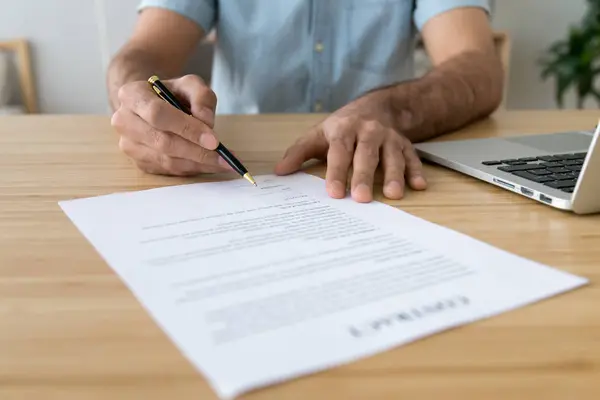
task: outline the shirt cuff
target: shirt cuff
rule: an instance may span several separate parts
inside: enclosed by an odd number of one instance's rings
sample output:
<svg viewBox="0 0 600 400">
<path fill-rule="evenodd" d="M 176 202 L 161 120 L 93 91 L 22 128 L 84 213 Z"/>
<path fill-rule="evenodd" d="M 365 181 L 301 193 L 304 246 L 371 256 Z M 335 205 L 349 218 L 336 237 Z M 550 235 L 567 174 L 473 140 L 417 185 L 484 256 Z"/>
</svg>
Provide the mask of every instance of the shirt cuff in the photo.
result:
<svg viewBox="0 0 600 400">
<path fill-rule="evenodd" d="M 486 0 L 417 0 L 417 5 L 414 14 L 414 22 L 419 31 L 422 30 L 423 26 L 432 18 L 444 12 L 459 8 L 468 7 L 478 7 L 484 9 L 489 15 L 491 12 L 491 8 L 490 1 Z"/>
<path fill-rule="evenodd" d="M 138 7 L 138 12 L 139 12 L 146 8 L 153 7 L 166 9 L 177 13 L 194 21 L 203 29 L 205 34 L 208 34 L 215 24 L 215 14 L 214 1 L 208 0 L 142 0 Z"/>
</svg>

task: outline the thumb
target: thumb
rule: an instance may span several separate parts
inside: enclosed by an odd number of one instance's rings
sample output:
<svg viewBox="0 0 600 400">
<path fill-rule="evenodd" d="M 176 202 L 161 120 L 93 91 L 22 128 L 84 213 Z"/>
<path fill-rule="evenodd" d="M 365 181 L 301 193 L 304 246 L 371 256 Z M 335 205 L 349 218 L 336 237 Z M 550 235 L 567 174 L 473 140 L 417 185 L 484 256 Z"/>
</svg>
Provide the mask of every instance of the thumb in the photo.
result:
<svg viewBox="0 0 600 400">
<path fill-rule="evenodd" d="M 326 153 L 328 146 L 328 144 L 321 130 L 320 129 L 313 131 L 301 138 L 287 150 L 283 157 L 275 167 L 275 173 L 278 175 L 285 175 L 290 174 L 299 170 L 304 162 L 314 158 L 322 158 Z"/>
</svg>

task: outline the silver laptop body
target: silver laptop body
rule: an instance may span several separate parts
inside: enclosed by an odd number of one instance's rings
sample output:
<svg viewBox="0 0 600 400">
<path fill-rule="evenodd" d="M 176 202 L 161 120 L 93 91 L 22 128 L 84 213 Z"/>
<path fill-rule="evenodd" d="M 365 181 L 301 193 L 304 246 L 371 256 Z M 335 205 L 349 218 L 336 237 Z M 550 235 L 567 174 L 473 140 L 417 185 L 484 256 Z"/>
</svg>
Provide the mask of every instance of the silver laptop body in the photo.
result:
<svg viewBox="0 0 600 400">
<path fill-rule="evenodd" d="M 600 212 L 600 123 L 595 131 L 577 131 L 497 138 L 428 142 L 415 144 L 415 148 L 422 159 L 452 169 L 559 209 L 571 211 L 577 214 L 587 214 Z"/>
</svg>

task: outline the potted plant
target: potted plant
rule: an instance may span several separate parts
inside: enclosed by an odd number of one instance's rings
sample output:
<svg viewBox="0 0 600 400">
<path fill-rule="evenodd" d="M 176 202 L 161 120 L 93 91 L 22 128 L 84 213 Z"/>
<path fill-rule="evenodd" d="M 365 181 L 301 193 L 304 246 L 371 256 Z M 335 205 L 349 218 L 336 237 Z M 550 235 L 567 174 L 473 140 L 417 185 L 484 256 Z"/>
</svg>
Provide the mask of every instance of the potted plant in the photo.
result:
<svg viewBox="0 0 600 400">
<path fill-rule="evenodd" d="M 553 77 L 555 81 L 555 99 L 558 106 L 564 109 L 564 97 L 568 89 L 574 88 L 577 97 L 577 108 L 583 108 L 585 101 L 588 97 L 594 98 L 600 105 L 600 92 L 595 85 L 595 80 L 600 71 L 600 0 L 587 0 L 588 10 L 578 26 L 571 27 L 565 39 L 553 43 L 545 52 L 544 57 L 540 60 L 543 68 L 541 75 L 543 81 Z"/>
</svg>

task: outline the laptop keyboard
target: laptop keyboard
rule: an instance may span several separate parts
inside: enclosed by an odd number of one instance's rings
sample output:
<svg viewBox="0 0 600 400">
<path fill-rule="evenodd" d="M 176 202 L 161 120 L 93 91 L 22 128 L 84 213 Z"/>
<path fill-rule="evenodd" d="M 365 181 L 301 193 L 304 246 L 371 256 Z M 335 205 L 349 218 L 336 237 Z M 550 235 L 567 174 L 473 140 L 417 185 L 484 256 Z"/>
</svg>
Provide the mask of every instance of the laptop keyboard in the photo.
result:
<svg viewBox="0 0 600 400">
<path fill-rule="evenodd" d="M 482 164 L 489 166 L 497 166 L 498 170 L 512 174 L 516 176 L 560 190 L 568 193 L 572 193 L 574 189 L 587 153 L 580 153 L 560 154 L 536 157 L 529 157 L 514 159 L 497 160 L 483 161 Z"/>
</svg>

